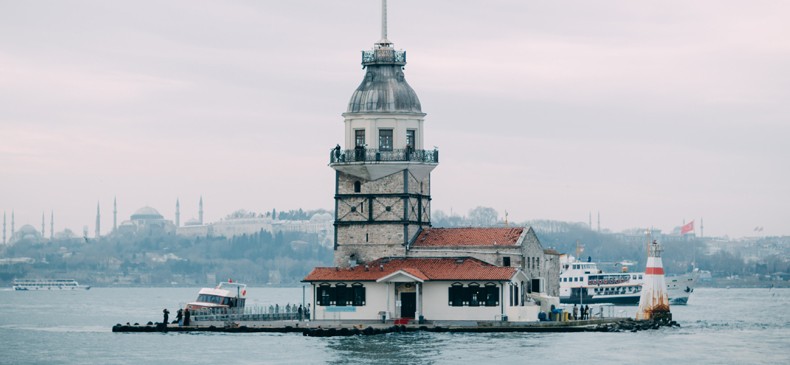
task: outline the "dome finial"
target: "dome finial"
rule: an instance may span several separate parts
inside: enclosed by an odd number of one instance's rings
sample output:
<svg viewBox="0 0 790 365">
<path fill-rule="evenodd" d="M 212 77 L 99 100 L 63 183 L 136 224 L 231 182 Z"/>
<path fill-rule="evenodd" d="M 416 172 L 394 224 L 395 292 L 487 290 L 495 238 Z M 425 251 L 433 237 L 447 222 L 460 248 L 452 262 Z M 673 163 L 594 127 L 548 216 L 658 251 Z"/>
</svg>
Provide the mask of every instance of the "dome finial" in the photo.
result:
<svg viewBox="0 0 790 365">
<path fill-rule="evenodd" d="M 382 0 L 381 5 L 382 3 L 381 18 L 382 16 L 381 23 L 381 39 L 377 43 L 377 45 L 386 47 L 392 44 L 387 38 L 387 0 Z"/>
</svg>

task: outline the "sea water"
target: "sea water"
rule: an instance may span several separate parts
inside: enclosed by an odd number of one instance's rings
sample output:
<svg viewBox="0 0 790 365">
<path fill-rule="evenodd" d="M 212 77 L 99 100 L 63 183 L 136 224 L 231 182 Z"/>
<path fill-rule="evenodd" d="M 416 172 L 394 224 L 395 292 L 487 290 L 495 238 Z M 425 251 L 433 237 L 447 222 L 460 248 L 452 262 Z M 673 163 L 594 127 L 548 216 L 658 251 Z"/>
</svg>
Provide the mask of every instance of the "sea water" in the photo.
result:
<svg viewBox="0 0 790 365">
<path fill-rule="evenodd" d="M 696 288 L 687 306 L 672 306 L 673 317 L 682 327 L 632 333 L 494 333 L 472 334 L 430 333 L 395 333 L 383 335 L 324 338 L 305 337 L 300 334 L 154 333 L 111 333 L 111 327 L 118 323 L 142 323 L 162 321 L 162 308 L 169 308 L 173 319 L 177 308 L 196 296 L 198 288 L 94 288 L 88 291 L 63 291 L 18 292 L 0 289 L 0 364 L 379 364 L 525 364 L 537 362 L 563 364 L 790 364 L 790 289 L 720 289 Z M 303 287 L 290 288 L 249 288 L 247 306 L 264 306 L 302 303 Z M 615 307 L 615 315 L 632 315 L 637 307 Z M 304 299 L 310 303 L 309 288 Z"/>
</svg>

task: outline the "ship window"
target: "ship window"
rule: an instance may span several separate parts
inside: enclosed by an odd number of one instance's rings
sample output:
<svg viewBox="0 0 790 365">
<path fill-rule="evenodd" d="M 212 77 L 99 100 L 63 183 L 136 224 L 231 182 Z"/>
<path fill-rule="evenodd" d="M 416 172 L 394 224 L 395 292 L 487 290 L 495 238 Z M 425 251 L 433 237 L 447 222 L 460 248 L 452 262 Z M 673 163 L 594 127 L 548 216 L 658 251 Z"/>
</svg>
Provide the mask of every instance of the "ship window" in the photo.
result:
<svg viewBox="0 0 790 365">
<path fill-rule="evenodd" d="M 359 181 L 355 181 L 354 184 L 354 192 L 356 193 L 360 193 L 361 191 L 361 182 Z"/>
<path fill-rule="evenodd" d="M 637 277 L 640 279 L 642 279 L 642 275 L 641 274 Z"/>
<path fill-rule="evenodd" d="M 379 149 L 382 151 L 392 151 L 393 147 L 393 129 L 380 129 L 379 132 Z"/>
</svg>

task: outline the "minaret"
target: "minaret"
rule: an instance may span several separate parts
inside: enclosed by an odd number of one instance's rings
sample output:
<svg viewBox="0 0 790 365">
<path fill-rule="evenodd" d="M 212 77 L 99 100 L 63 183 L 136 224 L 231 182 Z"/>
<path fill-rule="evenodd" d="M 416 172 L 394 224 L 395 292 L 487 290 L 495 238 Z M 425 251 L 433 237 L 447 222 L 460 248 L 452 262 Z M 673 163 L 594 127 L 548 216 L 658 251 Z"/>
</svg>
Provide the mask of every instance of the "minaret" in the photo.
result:
<svg viewBox="0 0 790 365">
<path fill-rule="evenodd" d="M 666 318 L 671 321 L 671 316 L 661 256 L 662 248 L 654 239 L 648 246 L 648 255 L 638 310 L 636 316 L 637 320 L 658 319 Z"/>
<path fill-rule="evenodd" d="M 113 204 L 113 230 L 111 231 L 115 232 L 117 229 L 117 202 L 116 197 L 114 197 Z"/>
<path fill-rule="evenodd" d="M 345 127 L 345 140 L 343 150 L 339 144 L 330 152 L 330 165 L 336 172 L 335 205 L 335 266 L 345 267 L 387 256 L 406 256 L 413 240 L 422 229 L 430 226 L 430 173 L 438 164 L 438 149 L 424 150 L 424 114 L 416 93 L 406 81 L 403 73 L 406 62 L 406 51 L 395 50 L 387 35 L 386 0 L 382 0 L 381 38 L 370 50 L 362 51 L 362 67 L 366 70 L 364 78 L 354 93 L 343 116 Z"/>
<path fill-rule="evenodd" d="M 201 195 L 199 202 L 199 221 L 202 226 L 203 224 L 203 200 Z"/>
<path fill-rule="evenodd" d="M 11 239 L 13 239 L 15 232 L 15 214 L 13 210 L 12 209 L 11 222 L 11 236 L 10 234 Z"/>
<path fill-rule="evenodd" d="M 5 244 L 6 242 L 6 214 L 4 210 L 3 221 L 3 230 L 2 243 Z"/>
<path fill-rule="evenodd" d="M 600 222 L 600 212 L 597 212 L 597 230 L 600 234 L 601 229 Z"/>
<path fill-rule="evenodd" d="M 45 214 L 46 213 L 42 212 L 41 236 L 43 240 L 46 237 L 45 232 Z"/>
<path fill-rule="evenodd" d="M 178 197 L 176 202 L 175 221 L 175 225 L 177 228 L 180 227 L 180 205 Z"/>
<path fill-rule="evenodd" d="M 98 201 L 97 204 L 97 212 L 96 216 L 95 233 L 95 237 L 97 240 L 100 236 L 100 207 Z"/>
<path fill-rule="evenodd" d="M 50 230 L 50 240 L 52 241 L 54 238 L 54 211 L 51 211 Z"/>
</svg>

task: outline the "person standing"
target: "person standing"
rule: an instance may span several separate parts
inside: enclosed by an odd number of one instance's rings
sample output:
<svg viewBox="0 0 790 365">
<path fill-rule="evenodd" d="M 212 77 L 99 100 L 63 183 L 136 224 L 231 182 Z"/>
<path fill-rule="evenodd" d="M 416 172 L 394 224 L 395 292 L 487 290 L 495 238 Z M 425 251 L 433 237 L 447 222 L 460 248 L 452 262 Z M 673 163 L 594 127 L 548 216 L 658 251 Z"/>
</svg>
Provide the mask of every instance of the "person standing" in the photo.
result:
<svg viewBox="0 0 790 365">
<path fill-rule="evenodd" d="M 578 308 L 575 303 L 572 310 L 573 319 L 576 320 L 578 319 Z"/>
<path fill-rule="evenodd" d="M 179 326 L 182 325 L 183 313 L 183 309 L 178 309 L 177 314 L 175 319 Z"/>
<path fill-rule="evenodd" d="M 300 304 L 298 308 L 298 315 L 299 321 L 302 321 L 303 319 L 303 313 L 304 313 L 302 305 Z"/>
<path fill-rule="evenodd" d="M 184 310 L 184 322 L 183 320 L 184 326 L 189 326 L 190 324 L 190 311 L 188 308 Z"/>
<path fill-rule="evenodd" d="M 169 312 L 167 308 L 163 309 L 163 322 L 162 322 L 165 326 L 168 324 L 169 316 Z"/>
</svg>

